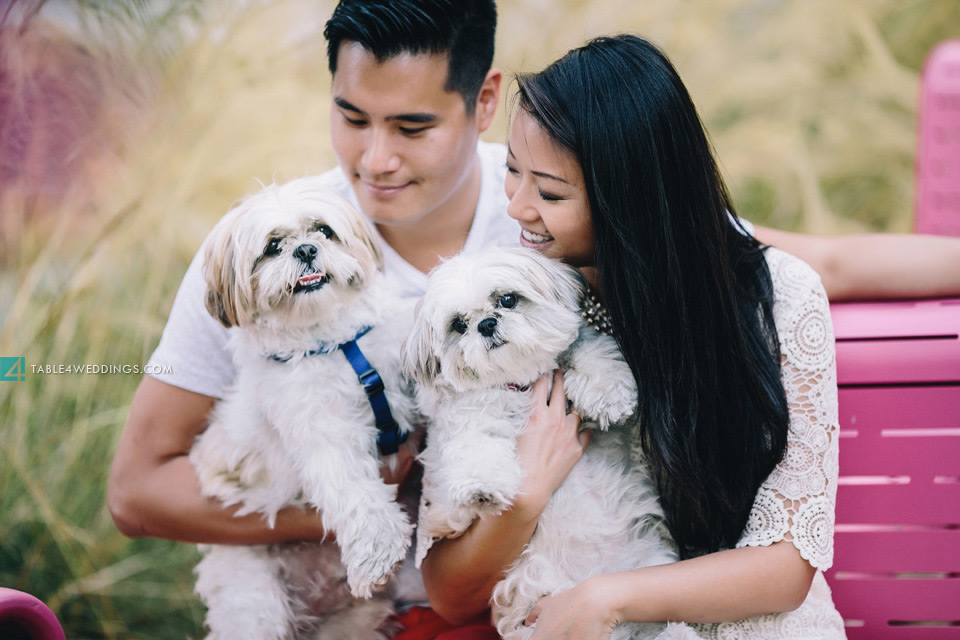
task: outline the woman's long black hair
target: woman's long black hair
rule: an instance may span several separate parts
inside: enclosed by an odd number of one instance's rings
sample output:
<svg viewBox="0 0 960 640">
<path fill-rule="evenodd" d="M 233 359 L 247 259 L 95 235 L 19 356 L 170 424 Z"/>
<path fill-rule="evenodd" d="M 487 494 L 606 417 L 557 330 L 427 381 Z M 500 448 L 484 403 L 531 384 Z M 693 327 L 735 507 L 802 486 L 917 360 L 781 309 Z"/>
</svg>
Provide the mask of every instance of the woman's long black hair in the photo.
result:
<svg viewBox="0 0 960 640">
<path fill-rule="evenodd" d="M 733 546 L 745 528 L 758 488 L 784 455 L 789 421 L 787 401 L 780 379 L 779 343 L 772 313 L 772 284 L 762 245 L 742 230 L 711 152 L 711 148 L 690 97 L 672 65 L 656 47 L 634 35 L 598 38 L 572 51 L 540 73 L 519 77 L 518 107 L 529 113 L 555 142 L 574 153 L 583 170 L 596 241 L 596 263 L 600 285 L 622 352 L 638 382 L 642 442 L 652 467 L 670 529 L 684 557 Z"/>
</svg>

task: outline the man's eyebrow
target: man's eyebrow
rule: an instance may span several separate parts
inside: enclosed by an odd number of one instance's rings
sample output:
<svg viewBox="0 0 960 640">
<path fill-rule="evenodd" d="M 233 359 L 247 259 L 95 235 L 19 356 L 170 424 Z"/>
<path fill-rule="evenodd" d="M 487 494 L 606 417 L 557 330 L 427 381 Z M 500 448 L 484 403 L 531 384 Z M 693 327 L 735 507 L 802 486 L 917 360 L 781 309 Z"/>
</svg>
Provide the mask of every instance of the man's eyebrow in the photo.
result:
<svg viewBox="0 0 960 640">
<path fill-rule="evenodd" d="M 335 104 L 342 109 L 358 113 L 358 114 L 367 115 L 363 111 L 346 100 L 338 96 L 333 99 Z"/>
<path fill-rule="evenodd" d="M 418 124 L 430 124 L 436 122 L 438 118 L 435 114 L 424 112 L 413 113 L 392 115 L 386 118 L 387 121 L 400 121 Z M 334 97 L 334 103 L 342 109 L 366 116 L 367 114 L 362 110 L 341 97 Z"/>
<path fill-rule="evenodd" d="M 435 114 L 422 112 L 420 113 L 414 113 L 393 115 L 386 118 L 389 121 L 401 121 L 418 124 L 428 124 L 436 122 L 438 118 Z"/>
<path fill-rule="evenodd" d="M 564 179 L 546 172 L 534 170 L 532 170 L 531 173 L 536 176 L 547 179 L 558 181 L 562 183 L 570 185 L 571 183 Z M 507 146 L 508 156 L 516 160 L 516 158 L 508 144 Z"/>
</svg>

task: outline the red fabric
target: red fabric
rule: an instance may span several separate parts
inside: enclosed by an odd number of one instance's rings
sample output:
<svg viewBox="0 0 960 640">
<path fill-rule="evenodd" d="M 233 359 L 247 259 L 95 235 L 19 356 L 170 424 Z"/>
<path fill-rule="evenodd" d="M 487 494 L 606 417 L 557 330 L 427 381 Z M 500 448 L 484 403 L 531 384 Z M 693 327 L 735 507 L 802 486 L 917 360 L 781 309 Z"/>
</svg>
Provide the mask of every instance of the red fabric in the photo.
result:
<svg viewBox="0 0 960 640">
<path fill-rule="evenodd" d="M 488 614 L 479 616 L 468 624 L 460 627 L 447 622 L 429 608 L 421 607 L 413 607 L 405 613 L 398 616 L 398 621 L 403 629 L 393 640 L 501 640 L 495 628 L 487 624 Z"/>
</svg>

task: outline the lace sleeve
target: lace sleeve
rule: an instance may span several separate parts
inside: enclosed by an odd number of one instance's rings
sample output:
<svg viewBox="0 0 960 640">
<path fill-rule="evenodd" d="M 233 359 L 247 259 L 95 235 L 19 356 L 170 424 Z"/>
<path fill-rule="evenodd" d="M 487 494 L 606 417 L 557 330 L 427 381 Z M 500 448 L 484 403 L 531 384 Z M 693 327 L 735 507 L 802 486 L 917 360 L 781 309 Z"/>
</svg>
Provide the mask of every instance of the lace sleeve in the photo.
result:
<svg viewBox="0 0 960 640">
<path fill-rule="evenodd" d="M 787 448 L 784 457 L 760 488 L 745 530 L 737 546 L 766 546 L 781 540 L 791 540 L 802 556 L 815 568 L 825 570 L 831 566 L 833 558 L 833 538 L 838 470 L 838 410 L 834 337 L 826 294 L 816 273 L 802 261 L 775 249 L 767 249 L 767 256 L 774 287 L 774 316 L 781 348 L 781 378 L 789 405 L 790 421 Z"/>
</svg>

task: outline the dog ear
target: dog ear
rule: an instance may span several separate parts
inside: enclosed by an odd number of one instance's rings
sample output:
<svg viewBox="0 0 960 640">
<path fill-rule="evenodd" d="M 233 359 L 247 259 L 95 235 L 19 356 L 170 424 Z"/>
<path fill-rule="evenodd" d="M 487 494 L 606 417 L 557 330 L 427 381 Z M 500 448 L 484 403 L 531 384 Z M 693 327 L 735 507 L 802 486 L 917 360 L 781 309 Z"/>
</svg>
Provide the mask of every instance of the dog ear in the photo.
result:
<svg viewBox="0 0 960 640">
<path fill-rule="evenodd" d="M 404 341 L 401 347 L 401 367 L 404 375 L 425 387 L 433 386 L 434 382 L 440 373 L 440 362 L 433 351 L 433 332 L 423 310 L 424 303 L 422 299 L 416 305 L 414 325 L 411 333 Z"/>
<path fill-rule="evenodd" d="M 236 296 L 237 288 L 234 261 L 236 250 L 233 235 L 235 213 L 231 212 L 216 225 L 208 238 L 205 246 L 203 271 L 207 286 L 205 297 L 205 305 L 209 313 L 228 328 L 239 324 L 239 311 Z"/>
<path fill-rule="evenodd" d="M 556 287 L 555 294 L 558 300 L 569 308 L 577 310 L 581 307 L 584 298 L 587 294 L 587 282 L 583 274 L 579 269 L 557 260 L 551 260 L 557 275 L 557 279 L 560 286 Z"/>
<path fill-rule="evenodd" d="M 351 232 L 348 237 L 342 238 L 349 251 L 360 263 L 361 270 L 357 275 L 356 281 L 358 285 L 363 286 L 378 272 L 382 272 L 384 268 L 384 258 L 382 250 L 372 224 L 365 219 L 348 201 L 337 196 L 349 227 Z"/>
<path fill-rule="evenodd" d="M 503 250 L 525 258 L 522 264 L 526 279 L 535 286 L 542 295 L 554 298 L 556 302 L 571 310 L 578 311 L 587 290 L 587 282 L 580 270 L 558 260 L 546 257 L 531 249 L 516 247 Z"/>
</svg>

